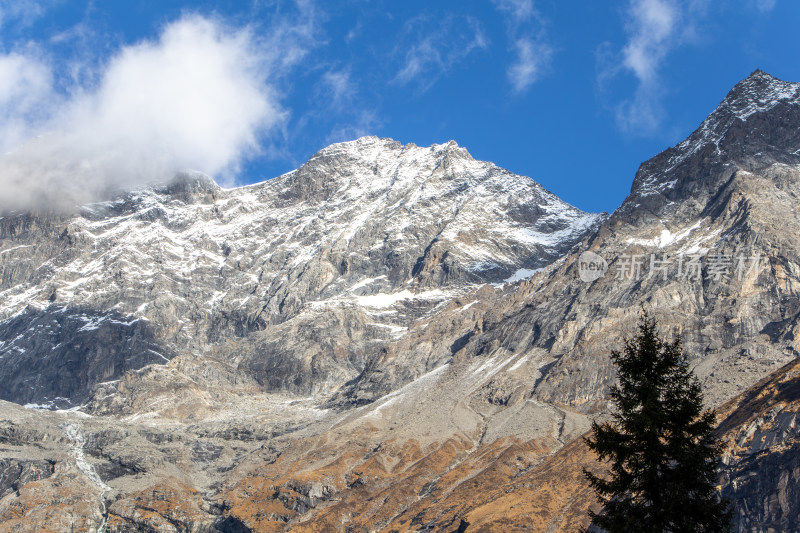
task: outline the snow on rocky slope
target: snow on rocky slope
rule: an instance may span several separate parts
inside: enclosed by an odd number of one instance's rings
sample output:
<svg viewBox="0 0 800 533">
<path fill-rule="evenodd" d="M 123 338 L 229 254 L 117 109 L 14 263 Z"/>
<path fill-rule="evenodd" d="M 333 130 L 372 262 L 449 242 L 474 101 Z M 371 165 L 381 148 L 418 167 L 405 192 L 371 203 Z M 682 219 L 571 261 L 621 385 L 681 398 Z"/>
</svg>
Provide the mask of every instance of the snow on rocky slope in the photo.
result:
<svg viewBox="0 0 800 533">
<path fill-rule="evenodd" d="M 123 371 L 180 354 L 205 354 L 212 348 L 223 359 L 240 349 L 215 347 L 260 331 L 260 353 L 249 353 L 243 365 L 256 374 L 271 374 L 261 382 L 272 387 L 311 391 L 318 380 L 336 383 L 359 372 L 364 360 L 350 345 L 354 335 L 369 344 L 401 335 L 410 322 L 456 295 L 484 283 L 519 279 L 563 255 L 604 217 L 572 208 L 530 179 L 474 159 L 454 142 L 422 148 L 372 136 L 324 148 L 297 170 L 259 184 L 224 191 L 201 173 L 184 173 L 166 187 L 136 191 L 110 201 L 84 206 L 73 216 L 9 214 L 0 219 L 0 371 L 5 399 L 27 402 L 84 396 L 91 384 L 78 376 L 92 375 L 95 381 L 117 378 Z M 345 350 L 344 370 L 331 378 L 331 361 L 305 362 L 312 352 L 327 351 L 315 344 L 299 355 L 266 330 L 280 330 L 287 335 L 324 336 L 331 308 L 344 317 L 338 326 L 350 330 L 333 349 Z M 136 329 L 142 338 L 153 340 L 145 358 L 132 358 L 105 342 L 102 350 L 92 350 L 91 330 L 107 340 L 109 324 Z M 33 360 L 40 374 L 48 375 L 47 364 L 75 367 L 60 386 L 28 375 Z M 80 332 L 83 350 L 95 352 L 90 363 L 69 347 Z M 44 327 L 52 332 L 41 343 L 26 343 L 34 327 Z M 301 372 L 309 371 L 298 383 L 286 383 L 280 372 Z M 286 324 L 294 320 L 315 331 L 305 334 Z M 63 329 L 64 315 L 74 327 Z"/>
<path fill-rule="evenodd" d="M 676 213 L 683 218 L 695 218 L 699 213 L 698 208 L 704 205 L 737 170 L 756 171 L 776 163 L 791 165 L 800 165 L 800 132 L 797 127 L 800 116 L 800 83 L 780 80 L 758 69 L 734 87 L 717 107 L 690 136 L 674 147 L 668 149 L 642 164 L 632 185 L 631 193 L 617 212 L 619 217 L 630 222 Z"/>
</svg>

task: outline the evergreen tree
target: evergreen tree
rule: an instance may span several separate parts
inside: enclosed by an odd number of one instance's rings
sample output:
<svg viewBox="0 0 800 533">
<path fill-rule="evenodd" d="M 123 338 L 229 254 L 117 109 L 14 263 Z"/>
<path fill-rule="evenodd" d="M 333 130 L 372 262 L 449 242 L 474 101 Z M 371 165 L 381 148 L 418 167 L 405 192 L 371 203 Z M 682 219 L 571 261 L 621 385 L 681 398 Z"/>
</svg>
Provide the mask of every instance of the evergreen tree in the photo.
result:
<svg viewBox="0 0 800 533">
<path fill-rule="evenodd" d="M 704 411 L 700 384 L 692 372 L 682 351 L 680 337 L 670 344 L 658 337 L 656 321 L 643 311 L 636 337 L 626 340 L 623 352 L 613 351 L 611 357 L 617 368 L 619 381 L 610 391 L 614 407 L 613 422 L 593 423 L 592 434 L 585 442 L 600 458 L 611 462 L 610 480 L 583 470 L 604 509 L 599 513 L 589 512 L 593 524 L 609 532 L 725 532 L 730 530 L 731 517 L 727 502 L 720 499 L 715 488 L 716 470 L 721 447 L 714 435 L 715 415 L 714 411 Z"/>
</svg>

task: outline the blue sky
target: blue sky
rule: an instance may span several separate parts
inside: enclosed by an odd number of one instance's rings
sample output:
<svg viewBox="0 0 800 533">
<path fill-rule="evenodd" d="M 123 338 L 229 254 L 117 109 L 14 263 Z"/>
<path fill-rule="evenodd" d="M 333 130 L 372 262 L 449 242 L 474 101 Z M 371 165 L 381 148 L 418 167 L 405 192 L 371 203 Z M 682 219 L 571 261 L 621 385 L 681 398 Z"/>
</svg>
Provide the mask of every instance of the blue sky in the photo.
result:
<svg viewBox="0 0 800 533">
<path fill-rule="evenodd" d="M 369 134 L 425 145 L 454 139 L 477 157 L 533 178 L 570 203 L 589 211 L 612 211 L 623 201 L 640 163 L 688 135 L 737 82 L 758 67 L 784 80 L 800 81 L 800 2 L 785 0 L 634 0 L 617 2 L 520 0 L 474 2 L 304 1 L 131 2 L 0 0 L 0 145 L 0 180 L 8 198 L 42 199 L 43 191 L 85 191 L 88 197 L 110 186 L 127 187 L 158 179 L 180 168 L 201 169 L 225 184 L 257 182 L 292 170 L 325 145 Z M 31 193 L 32 180 L 41 189 Z"/>
</svg>

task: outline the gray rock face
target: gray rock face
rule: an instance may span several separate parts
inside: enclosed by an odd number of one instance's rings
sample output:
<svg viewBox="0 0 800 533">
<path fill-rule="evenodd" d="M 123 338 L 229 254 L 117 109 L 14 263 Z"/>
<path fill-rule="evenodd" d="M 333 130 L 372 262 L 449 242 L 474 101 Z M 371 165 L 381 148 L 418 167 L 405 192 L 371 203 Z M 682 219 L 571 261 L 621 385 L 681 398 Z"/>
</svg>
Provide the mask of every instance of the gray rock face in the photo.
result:
<svg viewBox="0 0 800 533">
<path fill-rule="evenodd" d="M 55 408 L 62 408 L 87 401 L 92 384 L 118 379 L 125 371 L 137 369 L 149 364 L 167 362 L 172 354 L 157 343 L 147 321 L 134 317 L 121 315 L 113 310 L 100 312 L 78 307 L 66 307 L 51 305 L 38 312 L 30 307 L 4 322 L 0 332 L 0 371 L 4 385 L 0 391 L 0 399 L 26 404 L 33 403 Z"/>
<path fill-rule="evenodd" d="M 53 474 L 54 465 L 52 462 L 44 460 L 27 460 L 7 459 L 0 459 L 0 499 L 12 493 L 17 491 L 19 487 L 28 483 L 47 478 Z"/>
<path fill-rule="evenodd" d="M 411 323 L 453 296 L 483 284 L 525 275 L 554 261 L 595 227 L 603 216 L 586 214 L 564 203 L 532 181 L 475 159 L 454 143 L 423 148 L 384 139 L 366 138 L 325 148 L 299 169 L 263 183 L 231 190 L 220 189 L 210 178 L 196 173 L 181 174 L 167 186 L 130 193 L 111 201 L 84 206 L 73 216 L 11 214 L 0 219 L 0 378 L 5 400 L 40 403 L 59 397 L 83 402 L 94 383 L 117 378 L 122 372 L 179 355 L 212 354 L 268 388 L 308 393 L 336 388 L 362 371 L 368 354 L 404 331 Z M 76 317 L 49 329 L 44 324 L 67 311 Z M 93 328 L 78 323 L 83 313 Z"/>
<path fill-rule="evenodd" d="M 776 372 L 730 405 L 734 410 L 727 413 L 718 430 L 724 443 L 728 445 L 721 468 L 720 482 L 723 494 L 734 503 L 734 531 L 743 532 L 796 531 L 800 526 L 800 514 L 796 505 L 800 498 L 800 428 L 797 423 L 800 405 L 800 365 L 795 361 Z"/>
<path fill-rule="evenodd" d="M 543 283 L 544 307 L 525 311 L 540 337 L 535 344 L 548 347 L 557 360 L 537 388 L 537 395 L 548 401 L 593 404 L 613 378 L 604 357 L 595 357 L 619 342 L 619 332 L 611 344 L 606 332 L 625 330 L 635 320 L 639 303 L 644 302 L 661 320 L 683 336 L 688 353 L 695 358 L 696 370 L 706 381 L 709 398 L 715 404 L 732 397 L 797 355 L 798 289 L 796 274 L 800 259 L 799 220 L 795 208 L 800 189 L 800 84 L 783 82 L 758 71 L 736 86 L 702 125 L 686 140 L 643 164 L 626 201 L 584 245 L 609 261 L 609 273 L 591 284 L 577 279 L 578 257 L 567 257 L 559 273 Z M 695 276 L 678 270 L 694 258 L 701 264 Z M 635 276 L 629 266 L 636 257 L 641 263 L 640 276 Z M 654 261 L 667 261 L 664 271 L 653 269 Z M 570 295 L 555 299 L 553 293 Z"/>
<path fill-rule="evenodd" d="M 795 166 L 800 164 L 800 127 L 800 84 L 780 80 L 758 70 L 735 86 L 696 131 L 676 146 L 668 149 L 642 164 L 634 180 L 630 195 L 615 213 L 615 217 L 627 223 L 635 224 L 651 222 L 658 217 L 696 218 L 712 213 L 704 211 L 738 170 L 756 172 L 776 164 Z"/>
<path fill-rule="evenodd" d="M 704 124 L 683 143 L 643 164 L 628 200 L 577 249 L 521 285 L 461 297 L 462 306 L 482 302 L 479 313 L 443 314 L 425 322 L 369 358 L 361 374 L 332 397 L 330 405 L 342 406 L 366 404 L 450 361 L 485 360 L 500 365 L 519 354 L 539 364 L 527 396 L 538 401 L 589 414 L 605 409 L 608 390 L 615 378 L 608 354 L 621 345 L 623 334 L 633 332 L 642 304 L 648 307 L 669 334 L 682 334 L 686 350 L 705 386 L 708 403 L 715 406 L 740 393 L 797 356 L 800 347 L 800 220 L 795 211 L 800 192 L 800 163 L 792 164 L 800 147 L 799 84 L 784 83 L 758 71 L 733 90 Z M 587 283 L 579 277 L 579 258 L 584 249 L 599 254 L 610 264 L 606 275 Z M 687 275 L 686 264 L 695 258 L 700 266 L 695 275 Z M 710 160 L 706 150 L 719 144 L 721 151 Z M 651 261 L 664 261 L 664 271 L 651 270 Z M 762 130 L 774 128 L 784 133 L 778 136 Z M 639 262 L 638 274 L 631 266 L 634 260 Z"/>
</svg>

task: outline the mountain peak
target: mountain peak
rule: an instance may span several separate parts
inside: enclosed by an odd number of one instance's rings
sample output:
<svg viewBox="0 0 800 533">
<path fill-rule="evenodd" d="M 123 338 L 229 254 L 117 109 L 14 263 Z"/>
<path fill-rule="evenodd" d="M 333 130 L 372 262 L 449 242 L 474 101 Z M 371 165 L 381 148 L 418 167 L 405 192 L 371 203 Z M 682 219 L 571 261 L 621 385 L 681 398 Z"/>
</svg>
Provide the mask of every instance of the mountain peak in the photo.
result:
<svg viewBox="0 0 800 533">
<path fill-rule="evenodd" d="M 766 78 L 769 79 L 776 80 L 779 79 L 762 70 L 758 68 L 752 72 L 746 79 Z"/>
<path fill-rule="evenodd" d="M 722 184 L 738 169 L 753 171 L 775 163 L 800 164 L 800 83 L 782 81 L 761 70 L 756 70 L 733 87 L 717 107 L 690 136 L 674 147 L 668 149 L 642 164 L 633 183 L 631 193 L 620 208 L 620 213 L 630 213 L 644 207 L 644 212 L 657 216 L 669 205 L 677 205 L 689 197 L 694 201 L 713 196 Z"/>
<path fill-rule="evenodd" d="M 473 159 L 465 148 L 459 146 L 455 140 L 450 140 L 444 143 L 438 144 L 434 143 L 428 147 L 421 147 L 413 143 L 404 144 L 391 138 L 372 136 L 363 136 L 354 140 L 334 143 L 322 149 L 310 159 L 313 159 L 319 156 L 341 153 L 360 153 L 364 154 L 373 153 L 377 150 L 382 151 L 397 151 L 417 149 L 428 150 L 431 154 L 454 153 Z"/>
<path fill-rule="evenodd" d="M 745 120 L 753 114 L 770 110 L 780 102 L 786 102 L 792 104 L 800 104 L 800 83 L 787 82 L 779 79 L 761 70 L 756 70 L 743 80 L 736 84 L 712 115 L 722 111 L 728 110 L 741 120 Z"/>
<path fill-rule="evenodd" d="M 197 171 L 182 171 L 175 174 L 171 180 L 158 191 L 180 199 L 187 203 L 192 203 L 197 200 L 207 201 L 215 197 L 221 189 L 214 179 L 204 173 Z"/>
<path fill-rule="evenodd" d="M 412 143 L 405 144 L 390 138 L 381 138 L 374 136 L 366 136 L 354 140 L 331 144 L 315 153 L 308 161 L 297 170 L 290 173 L 292 181 L 306 181 L 303 187 L 309 190 L 327 190 L 331 192 L 340 188 L 346 182 L 352 185 L 359 181 L 360 187 L 373 188 L 376 175 L 401 172 L 396 178 L 403 182 L 402 175 L 409 179 L 421 173 L 425 174 L 435 168 L 449 169 L 464 179 L 484 173 L 491 167 L 499 172 L 505 172 L 490 163 L 475 160 L 466 149 L 461 147 L 454 141 L 422 147 Z"/>
</svg>

